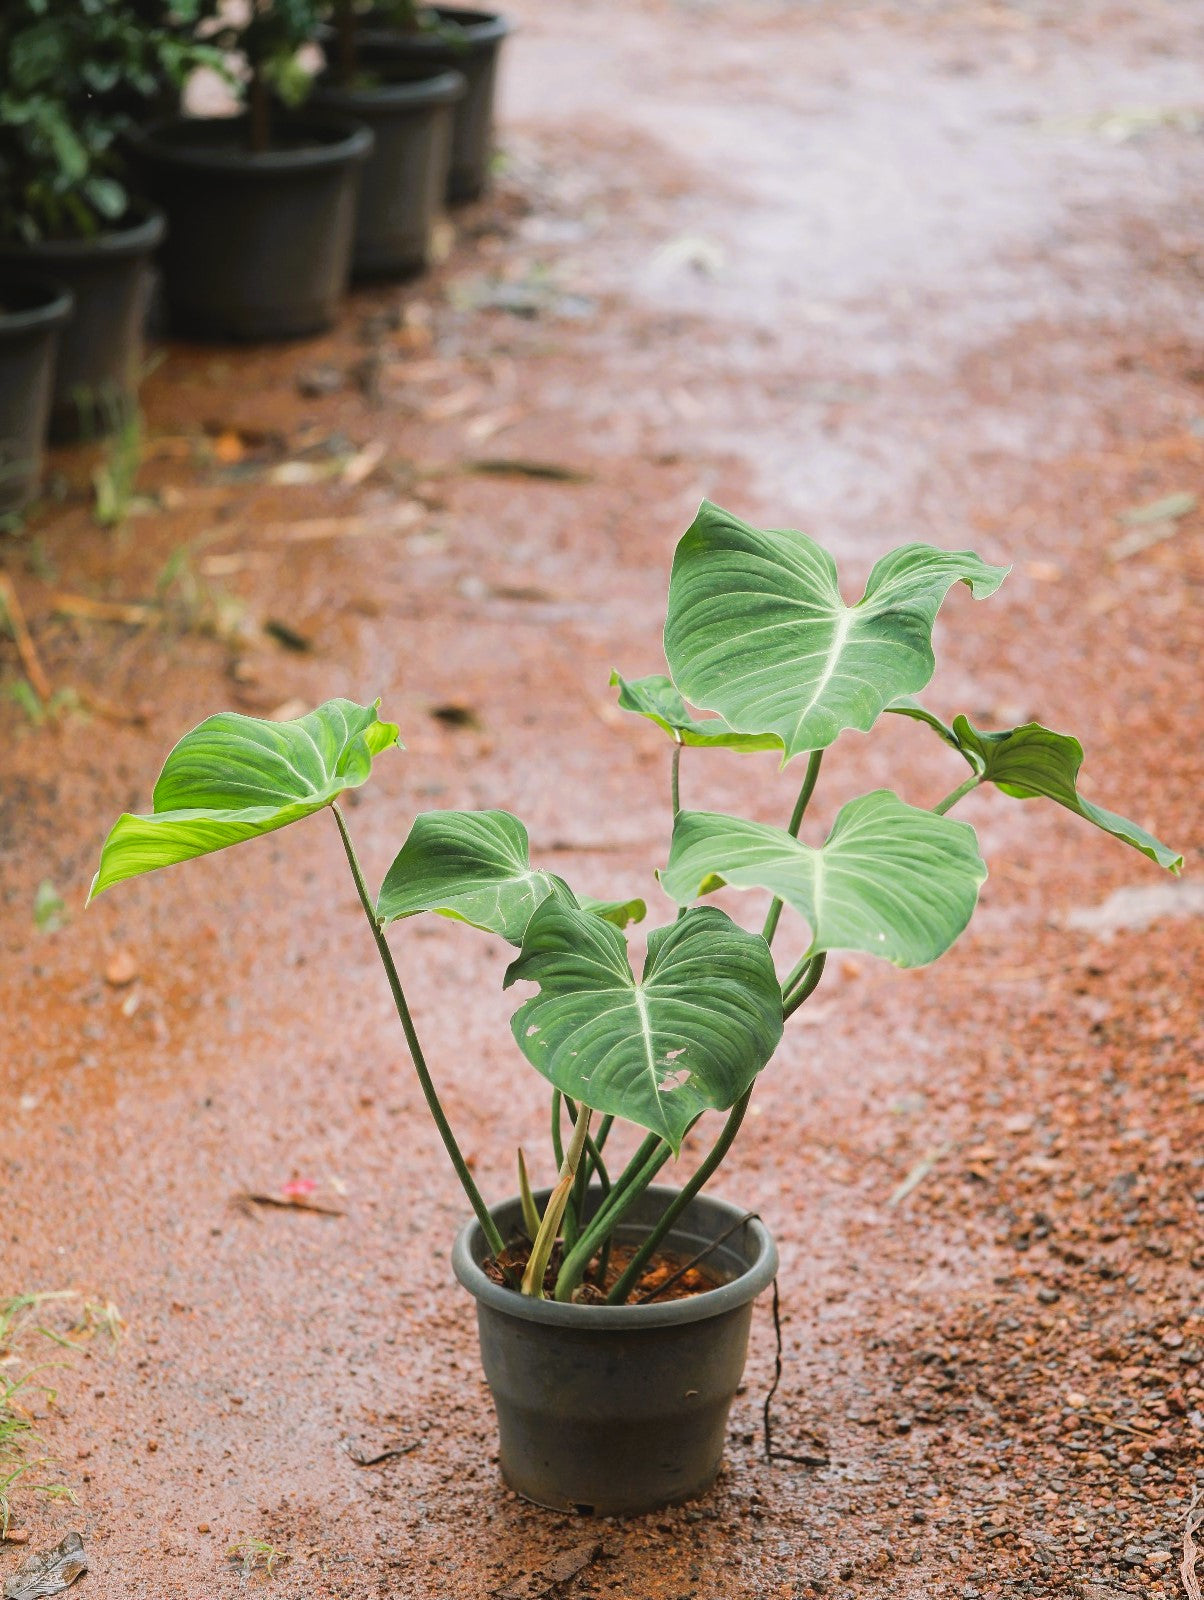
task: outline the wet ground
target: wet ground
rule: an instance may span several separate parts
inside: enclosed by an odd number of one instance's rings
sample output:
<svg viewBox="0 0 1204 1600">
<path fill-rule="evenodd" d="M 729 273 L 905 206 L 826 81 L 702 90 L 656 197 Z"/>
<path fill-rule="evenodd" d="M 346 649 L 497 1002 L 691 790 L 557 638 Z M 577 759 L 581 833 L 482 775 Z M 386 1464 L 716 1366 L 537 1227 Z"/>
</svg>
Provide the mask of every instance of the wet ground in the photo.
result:
<svg viewBox="0 0 1204 1600">
<path fill-rule="evenodd" d="M 4 1291 L 78 1289 L 121 1308 L 124 1338 L 96 1333 L 62 1371 L 41 1430 L 78 1507 L 19 1490 L 1 1567 L 79 1527 L 93 1566 L 78 1592 L 107 1597 L 575 1597 L 1171 1596 L 1204 1433 L 1204 1039 L 1199 998 L 1201 511 L 1126 524 L 1126 509 L 1204 492 L 1204 15 L 1186 4 L 619 4 L 522 7 L 505 89 L 506 167 L 494 198 L 458 216 L 450 256 L 431 280 L 358 294 L 330 338 L 266 352 L 170 347 L 146 385 L 145 465 L 122 527 L 96 525 L 86 450 L 56 458 L 66 496 L 0 547 L 56 699 L 48 722 L 22 699 L 17 650 L 2 640 L 1 928 Z M 851 594 L 877 554 L 910 538 L 972 548 L 1015 569 L 989 604 L 958 591 L 942 615 L 932 706 L 999 726 L 1036 716 L 1083 739 L 1087 790 L 1186 850 L 1184 885 L 1053 807 L 976 794 L 965 805 L 993 870 L 975 926 L 939 968 L 917 975 L 839 959 L 764 1079 L 719 1190 L 762 1212 L 781 1241 L 785 1371 L 775 1417 L 782 1447 L 829 1463 L 766 1462 L 759 1429 L 774 1340 L 762 1305 L 722 1482 L 701 1504 L 626 1524 L 580 1522 L 527 1508 L 499 1486 L 470 1303 L 449 1285 L 448 1247 L 465 1207 L 423 1109 L 328 818 L 82 905 L 105 827 L 122 807 L 145 808 L 165 748 L 218 707 L 290 714 L 335 694 L 382 699 L 407 741 L 349 812 L 366 863 L 379 877 L 418 808 L 498 804 L 528 821 L 536 857 L 598 895 L 651 894 L 666 842 L 667 768 L 660 736 L 614 711 L 607 674 L 657 670 L 668 556 L 703 494 L 762 524 L 806 526 L 835 550 Z M 512 1192 L 514 1147 L 540 1148 L 546 1097 L 509 1040 L 500 948 L 468 929 L 416 922 L 396 936 L 433 1069 L 487 1195 Z M 815 829 L 851 794 L 884 783 L 931 804 L 961 776 L 923 729 L 889 728 L 871 742 L 849 734 L 826 765 Z M 766 756 L 687 763 L 684 800 L 784 820 L 794 785 Z M 313 1178 L 340 1217 L 232 1206 L 233 1196 Z M 227 1549 L 257 1539 L 289 1559 L 244 1580 Z M 391 1445 L 408 1451 L 372 1468 L 352 1459 Z"/>
</svg>

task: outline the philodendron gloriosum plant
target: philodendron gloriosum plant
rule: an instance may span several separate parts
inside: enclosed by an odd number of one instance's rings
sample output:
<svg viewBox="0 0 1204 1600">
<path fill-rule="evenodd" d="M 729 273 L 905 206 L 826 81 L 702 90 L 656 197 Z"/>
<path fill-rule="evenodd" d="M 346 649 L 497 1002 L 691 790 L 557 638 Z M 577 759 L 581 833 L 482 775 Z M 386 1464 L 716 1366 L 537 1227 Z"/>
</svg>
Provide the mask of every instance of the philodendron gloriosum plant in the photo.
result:
<svg viewBox="0 0 1204 1600">
<path fill-rule="evenodd" d="M 801 532 L 757 530 L 706 503 L 675 551 L 664 640 L 669 673 L 628 681 L 615 674 L 620 706 L 656 722 L 671 738 L 672 843 L 659 880 L 678 914 L 649 935 L 642 974 L 632 972 L 624 929 L 646 915 L 643 900 L 594 901 L 531 863 L 526 828 L 506 811 L 431 811 L 417 816 L 374 901 L 337 799 L 369 777 L 375 757 L 399 744 L 398 729 L 370 707 L 335 699 L 296 721 L 269 722 L 230 713 L 210 717 L 172 749 L 154 791 L 151 815 L 121 817 L 105 842 L 93 896 L 123 879 L 256 837 L 327 808 L 332 812 L 428 1106 L 493 1253 L 506 1250 L 439 1102 L 386 934 L 391 923 L 431 911 L 497 934 L 519 950 L 504 979 L 538 986 L 512 1017 L 519 1049 L 553 1087 L 552 1141 L 560 1176 L 540 1216 L 519 1154 L 520 1189 L 532 1251 L 519 1289 L 540 1296 L 556 1240 L 562 1243 L 554 1295 L 572 1300 L 589 1274 L 599 1277 L 617 1224 L 707 1110 L 728 1113 L 712 1147 L 607 1296 L 622 1303 L 670 1226 L 724 1159 L 787 1022 L 818 986 L 830 950 L 864 951 L 908 968 L 930 963 L 950 947 L 970 921 L 986 871 L 972 827 L 947 813 L 983 783 L 1021 799 L 1048 797 L 1177 874 L 1183 859 L 1138 826 L 1081 798 L 1076 785 L 1083 752 L 1076 740 L 1035 723 L 984 733 L 960 715 L 947 724 L 912 698 L 933 675 L 932 631 L 939 608 L 953 585 L 964 582 L 977 600 L 991 596 L 1007 573 L 972 554 L 910 544 L 879 560 L 857 604 L 843 602 L 832 557 Z M 846 803 L 821 846 L 803 842 L 799 832 L 827 750 L 845 729 L 869 730 L 884 712 L 926 722 L 969 766 L 966 778 L 929 810 L 882 789 Z M 679 805 L 681 752 L 691 747 L 778 752 L 783 764 L 806 757 L 798 799 L 785 829 Z M 750 933 L 699 899 L 723 884 L 773 896 L 762 930 Z M 771 949 L 784 904 L 801 913 L 811 940 L 779 978 Z M 647 1136 L 620 1174 L 609 1174 L 603 1152 L 616 1117 L 643 1127 Z M 592 1213 L 584 1205 L 591 1182 L 602 1194 Z"/>
</svg>

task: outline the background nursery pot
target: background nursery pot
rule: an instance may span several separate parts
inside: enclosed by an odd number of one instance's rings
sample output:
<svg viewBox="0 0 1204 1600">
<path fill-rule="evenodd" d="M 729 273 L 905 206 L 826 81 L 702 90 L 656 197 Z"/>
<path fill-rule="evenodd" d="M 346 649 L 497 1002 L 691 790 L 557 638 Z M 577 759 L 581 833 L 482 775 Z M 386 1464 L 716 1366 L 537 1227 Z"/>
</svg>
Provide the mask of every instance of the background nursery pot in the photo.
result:
<svg viewBox="0 0 1204 1600">
<path fill-rule="evenodd" d="M 18 511 L 37 493 L 52 392 L 56 349 L 61 328 L 71 315 L 73 303 L 70 290 L 61 285 L 0 269 L 0 513 Z"/>
<path fill-rule="evenodd" d="M 389 27 L 370 14 L 359 27 L 357 35 L 360 57 L 365 65 L 378 68 L 387 63 L 421 65 L 430 70 L 456 70 L 464 76 L 468 89 L 455 111 L 451 164 L 447 192 L 449 200 L 466 201 L 477 197 L 487 188 L 493 147 L 494 109 L 498 65 L 502 43 L 510 31 L 510 23 L 500 15 L 468 9 L 437 7 L 435 12 L 440 22 L 454 27 L 454 34 L 439 28 L 413 32 Z"/>
<path fill-rule="evenodd" d="M 163 213 L 146 206 L 133 206 L 125 224 L 88 237 L 40 240 L 28 243 L 0 243 L 0 265 L 14 269 L 25 267 L 67 286 L 75 298 L 74 314 L 60 338 L 50 411 L 50 435 L 61 440 L 113 431 L 128 414 L 135 402 L 142 351 L 142 337 L 151 283 L 151 258 L 165 235 Z"/>
<path fill-rule="evenodd" d="M 636 1514 L 698 1496 L 715 1480 L 722 1458 L 728 1412 L 743 1374 L 753 1303 L 777 1272 L 777 1248 L 764 1224 L 752 1217 L 706 1257 L 705 1266 L 724 1281 L 717 1289 L 685 1299 L 624 1306 L 566 1304 L 523 1296 L 492 1281 L 480 1267 L 491 1253 L 478 1221 L 467 1224 L 454 1242 L 453 1265 L 457 1277 L 477 1301 L 482 1361 L 498 1415 L 501 1472 L 507 1484 L 528 1500 L 556 1510 L 607 1515 Z M 692 1201 L 669 1233 L 665 1247 L 688 1260 L 741 1221 L 747 1213 L 725 1201 L 703 1194 Z M 615 1233 L 619 1243 L 643 1239 L 678 1191 L 655 1185 L 644 1192 Z M 522 1229 L 521 1201 L 516 1198 L 491 1212 L 504 1237 Z M 547 1192 L 535 1198 L 542 1211 Z"/>
<path fill-rule="evenodd" d="M 357 208 L 352 270 L 359 276 L 400 276 L 420 271 L 428 264 L 432 231 L 446 193 L 451 155 L 454 107 L 465 96 L 465 78 L 458 72 L 402 63 L 378 64 L 379 83 L 345 88 L 332 81 L 320 80 L 308 102 L 320 111 L 363 122 L 373 132 L 375 146 L 362 171 Z"/>
<path fill-rule="evenodd" d="M 177 119 L 157 124 L 135 137 L 137 153 L 148 187 L 167 211 L 169 230 L 163 261 L 165 295 L 173 327 L 204 338 L 265 339 L 299 337 L 330 327 L 349 279 L 359 173 L 373 146 L 369 129 L 332 117 L 283 118 L 271 148 L 257 152 L 249 149 L 246 118 Z"/>
</svg>

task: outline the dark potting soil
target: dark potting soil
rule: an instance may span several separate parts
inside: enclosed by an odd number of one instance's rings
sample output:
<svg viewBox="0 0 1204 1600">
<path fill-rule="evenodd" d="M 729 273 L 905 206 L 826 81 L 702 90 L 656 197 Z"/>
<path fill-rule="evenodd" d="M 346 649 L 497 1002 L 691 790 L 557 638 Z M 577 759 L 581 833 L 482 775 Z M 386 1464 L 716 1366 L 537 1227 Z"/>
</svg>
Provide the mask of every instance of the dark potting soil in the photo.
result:
<svg viewBox="0 0 1204 1600">
<path fill-rule="evenodd" d="M 719 1287 L 724 1280 L 720 1275 L 704 1267 L 691 1265 L 688 1258 L 667 1251 L 656 1253 L 637 1281 L 636 1287 L 623 1304 L 635 1305 L 651 1299 L 659 1302 L 689 1298 Z M 613 1248 L 602 1282 L 596 1280 L 597 1257 L 593 1262 L 576 1297 L 579 1303 L 601 1304 L 635 1254 L 635 1246 L 625 1245 Z M 507 1249 L 500 1263 L 491 1260 L 482 1264 L 484 1272 L 495 1284 L 506 1285 L 504 1266 L 521 1277 L 530 1255 L 530 1245 L 524 1241 Z M 563 1252 L 559 1243 L 555 1248 L 544 1279 L 544 1293 L 549 1299 L 553 1296 Z"/>
</svg>

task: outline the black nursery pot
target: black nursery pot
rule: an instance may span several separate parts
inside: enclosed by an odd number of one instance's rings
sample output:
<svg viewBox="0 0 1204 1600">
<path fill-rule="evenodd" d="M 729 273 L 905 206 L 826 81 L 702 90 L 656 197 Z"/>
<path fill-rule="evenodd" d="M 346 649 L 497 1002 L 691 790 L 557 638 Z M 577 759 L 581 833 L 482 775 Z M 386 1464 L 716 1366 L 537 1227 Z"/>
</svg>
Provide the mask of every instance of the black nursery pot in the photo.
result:
<svg viewBox="0 0 1204 1600">
<path fill-rule="evenodd" d="M 422 65 L 429 70 L 456 70 L 464 76 L 468 89 L 456 109 L 447 196 L 453 202 L 474 199 L 487 188 L 493 147 L 495 91 L 501 46 L 511 27 L 504 16 L 476 10 L 440 6 L 434 8 L 439 19 L 457 28 L 453 36 L 433 30 L 409 32 L 387 26 L 370 13 L 357 27 L 356 40 L 361 62 L 373 70 L 387 63 Z"/>
<path fill-rule="evenodd" d="M 423 270 L 429 263 L 433 227 L 442 208 L 448 182 L 455 106 L 465 95 L 466 81 L 459 72 L 401 63 L 382 63 L 376 69 L 380 81 L 365 87 L 343 87 L 325 77 L 312 90 L 309 104 L 321 111 L 361 122 L 371 129 L 376 142 L 362 172 L 357 206 L 352 271 L 358 277 L 399 277 Z"/>
<path fill-rule="evenodd" d="M 163 213 L 136 203 L 122 225 L 87 238 L 0 244 L 0 266 L 37 273 L 67 286 L 75 298 L 75 312 L 60 338 L 50 417 L 51 436 L 63 440 L 111 432 L 122 424 L 135 403 L 142 360 L 142 340 L 152 281 L 152 258 L 165 234 Z"/>
<path fill-rule="evenodd" d="M 475 1219 L 458 1235 L 452 1255 L 456 1277 L 476 1298 L 482 1362 L 498 1416 L 501 1475 L 524 1498 L 554 1510 L 603 1515 L 632 1515 L 694 1498 L 712 1485 L 721 1464 L 728 1414 L 743 1372 L 754 1300 L 777 1273 L 777 1250 L 761 1221 L 750 1218 L 708 1256 L 706 1266 L 725 1282 L 710 1292 L 680 1300 L 616 1307 L 567 1304 L 529 1298 L 492 1282 L 480 1267 L 490 1253 Z M 745 1211 L 704 1193 L 685 1208 L 664 1246 L 688 1260 L 743 1219 Z M 639 1242 L 677 1193 L 668 1187 L 652 1187 L 634 1204 L 616 1233 L 620 1242 Z M 521 1205 L 517 1197 L 491 1212 L 504 1239 L 521 1231 Z"/>
<path fill-rule="evenodd" d="M 17 512 L 36 495 L 39 484 L 53 387 L 56 352 L 62 328 L 72 314 L 72 294 L 65 285 L 21 274 L 0 266 L 0 513 Z"/>
<path fill-rule="evenodd" d="M 169 230 L 163 257 L 164 290 L 170 322 L 176 332 L 207 339 L 276 340 L 313 334 L 331 326 L 349 280 L 359 173 L 373 146 L 370 130 L 335 117 L 280 118 L 271 150 L 253 153 L 248 146 L 246 118 L 169 119 L 134 136 L 135 156 L 148 188 L 167 213 Z"/>
</svg>

